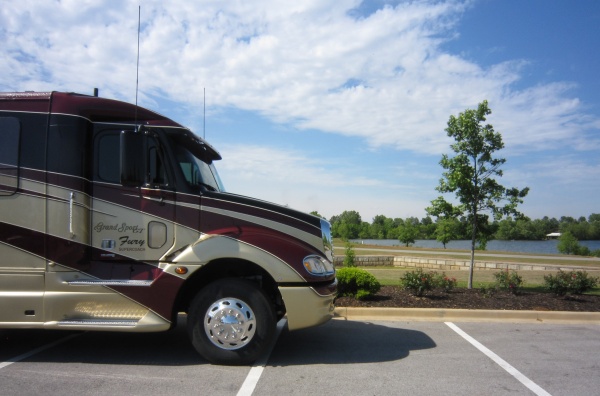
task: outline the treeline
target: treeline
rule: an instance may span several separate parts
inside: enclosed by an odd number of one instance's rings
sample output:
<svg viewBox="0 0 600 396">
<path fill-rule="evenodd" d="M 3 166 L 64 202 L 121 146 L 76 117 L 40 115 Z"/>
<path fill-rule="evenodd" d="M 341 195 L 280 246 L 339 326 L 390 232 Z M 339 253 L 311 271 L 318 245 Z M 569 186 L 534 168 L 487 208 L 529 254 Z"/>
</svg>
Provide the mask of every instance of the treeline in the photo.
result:
<svg viewBox="0 0 600 396">
<path fill-rule="evenodd" d="M 341 214 L 334 216 L 330 219 L 333 237 L 345 239 L 398 239 L 402 241 L 413 239 L 440 239 L 441 234 L 450 236 L 449 240 L 471 239 L 471 230 L 465 218 L 447 219 L 436 221 L 428 216 L 421 219 L 410 217 L 405 219 L 397 218 L 392 219 L 382 215 L 376 215 L 371 223 L 362 221 L 360 214 L 355 211 L 345 211 Z M 533 220 L 527 218 L 515 220 L 510 218 L 492 222 L 482 225 L 493 235 L 491 239 L 506 240 L 544 240 L 548 234 L 556 232 L 564 233 L 569 232 L 579 240 L 600 240 L 600 214 L 592 214 L 587 218 L 583 217 L 577 218 L 564 216 L 559 219 L 546 217 Z"/>
</svg>

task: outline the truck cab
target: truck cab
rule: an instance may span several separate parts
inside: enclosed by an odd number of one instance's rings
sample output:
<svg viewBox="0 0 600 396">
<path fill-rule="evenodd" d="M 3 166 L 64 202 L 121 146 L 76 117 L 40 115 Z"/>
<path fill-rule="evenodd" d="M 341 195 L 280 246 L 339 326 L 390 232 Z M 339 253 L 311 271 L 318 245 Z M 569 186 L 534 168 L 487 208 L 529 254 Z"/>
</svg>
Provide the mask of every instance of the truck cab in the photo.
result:
<svg viewBox="0 0 600 396">
<path fill-rule="evenodd" d="M 59 92 L 0 93 L 0 328 L 34 328 L 142 332 L 167 330 L 175 326 L 180 313 L 186 313 L 188 331 L 192 345 L 205 359 L 218 364 L 248 364 L 254 361 L 273 340 L 276 322 L 286 315 L 290 331 L 322 324 L 332 317 L 336 283 L 329 223 L 324 219 L 256 199 L 226 192 L 214 164 L 222 158 L 215 148 L 187 128 L 155 112 L 128 103 L 92 96 Z"/>
</svg>

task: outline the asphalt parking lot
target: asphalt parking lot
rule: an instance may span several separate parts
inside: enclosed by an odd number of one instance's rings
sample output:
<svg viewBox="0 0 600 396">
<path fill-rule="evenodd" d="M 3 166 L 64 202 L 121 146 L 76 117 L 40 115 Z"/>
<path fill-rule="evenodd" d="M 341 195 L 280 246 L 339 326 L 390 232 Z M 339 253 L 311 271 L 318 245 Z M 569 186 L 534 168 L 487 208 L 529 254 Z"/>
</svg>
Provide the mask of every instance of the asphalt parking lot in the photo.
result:
<svg viewBox="0 0 600 396">
<path fill-rule="evenodd" d="M 80 332 L 74 333 L 33 330 L 0 330 L 0 386 L 2 395 L 60 394 L 65 395 L 168 395 L 208 394 L 235 395 L 327 394 L 340 395 L 462 395 L 466 394 L 485 395 L 593 395 L 600 389 L 600 328 L 599 324 L 487 323 L 376 321 L 372 322 L 342 320 L 338 319 L 316 328 L 290 332 L 284 327 L 271 353 L 263 359 L 264 366 L 246 367 L 213 366 L 207 363 L 192 350 L 182 325 L 167 333 L 140 334 Z"/>
</svg>

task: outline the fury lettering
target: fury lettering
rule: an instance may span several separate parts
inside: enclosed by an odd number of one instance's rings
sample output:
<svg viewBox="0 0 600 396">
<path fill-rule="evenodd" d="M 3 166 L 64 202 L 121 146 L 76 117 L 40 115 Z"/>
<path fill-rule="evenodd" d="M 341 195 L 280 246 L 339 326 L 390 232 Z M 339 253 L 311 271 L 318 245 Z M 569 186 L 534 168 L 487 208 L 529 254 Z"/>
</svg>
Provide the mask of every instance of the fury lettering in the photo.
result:
<svg viewBox="0 0 600 396">
<path fill-rule="evenodd" d="M 141 239 L 131 239 L 127 236 L 123 236 L 119 238 L 120 242 L 120 247 L 134 245 L 136 245 L 140 247 L 143 247 L 145 243 L 145 240 Z"/>
</svg>

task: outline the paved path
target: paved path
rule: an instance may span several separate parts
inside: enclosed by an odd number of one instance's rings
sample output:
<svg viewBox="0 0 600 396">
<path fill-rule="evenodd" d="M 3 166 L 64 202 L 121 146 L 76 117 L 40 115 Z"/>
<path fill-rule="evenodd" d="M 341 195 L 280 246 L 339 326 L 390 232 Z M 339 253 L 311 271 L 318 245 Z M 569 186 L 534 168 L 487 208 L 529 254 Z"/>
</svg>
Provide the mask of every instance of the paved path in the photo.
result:
<svg viewBox="0 0 600 396">
<path fill-rule="evenodd" d="M 517 253 L 490 253 L 483 251 L 477 251 L 475 254 L 476 259 L 481 256 L 503 258 L 501 257 L 510 258 L 521 258 L 525 259 L 529 258 L 542 259 L 547 259 L 555 257 L 561 260 L 572 261 L 597 261 L 600 265 L 600 258 L 590 257 L 582 257 L 566 255 L 555 255 L 557 256 L 549 255 L 528 255 Z M 469 256 L 470 252 L 459 252 L 432 250 L 420 249 L 416 250 L 404 249 L 400 250 L 396 249 L 378 248 L 359 248 L 357 247 L 353 249 L 358 252 L 361 251 L 375 251 L 385 253 L 394 253 L 398 255 L 415 253 L 420 254 L 424 254 L 437 255 L 441 254 L 451 256 Z"/>
</svg>

